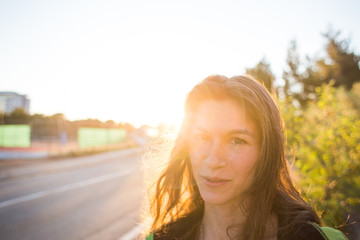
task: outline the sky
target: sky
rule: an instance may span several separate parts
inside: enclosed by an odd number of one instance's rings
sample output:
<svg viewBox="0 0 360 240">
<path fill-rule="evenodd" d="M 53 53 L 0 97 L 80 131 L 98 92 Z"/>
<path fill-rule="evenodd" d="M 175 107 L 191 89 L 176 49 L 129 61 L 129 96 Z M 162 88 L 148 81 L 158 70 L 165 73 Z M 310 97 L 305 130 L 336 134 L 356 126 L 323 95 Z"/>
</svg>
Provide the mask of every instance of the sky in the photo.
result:
<svg viewBox="0 0 360 240">
<path fill-rule="evenodd" d="M 327 32 L 330 27 L 335 30 L 340 30 L 342 38 L 351 40 L 350 47 L 359 53 L 360 49 L 360 13 L 360 1 L 311 0 L 295 1 L 241 1 L 181 0 L 183 1 L 109 0 L 31 0 L 14 0 L 8 1 L 0 0 L 0 91 L 13 91 L 30 97 L 30 112 L 49 115 L 63 112 L 68 120 L 95 118 L 105 121 L 129 122 L 137 126 L 144 124 L 156 125 L 160 123 L 178 124 L 182 118 L 185 97 L 194 85 L 209 75 L 216 74 L 231 76 L 244 74 L 246 68 L 254 67 L 263 57 L 267 59 L 276 78 L 276 84 L 282 85 L 281 77 L 286 65 L 286 53 L 291 40 L 296 39 L 301 57 L 322 55 L 326 42 L 321 33 Z"/>
</svg>

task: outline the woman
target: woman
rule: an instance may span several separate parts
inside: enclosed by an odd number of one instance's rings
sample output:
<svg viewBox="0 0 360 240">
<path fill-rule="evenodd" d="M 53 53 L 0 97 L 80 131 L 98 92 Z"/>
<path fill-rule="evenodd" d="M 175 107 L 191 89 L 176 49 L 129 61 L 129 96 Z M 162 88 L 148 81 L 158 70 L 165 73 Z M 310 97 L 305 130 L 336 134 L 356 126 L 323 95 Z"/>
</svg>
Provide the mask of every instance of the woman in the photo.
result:
<svg viewBox="0 0 360 240">
<path fill-rule="evenodd" d="M 181 129 L 173 147 L 168 164 L 156 182 L 154 194 L 150 196 L 150 207 L 153 220 L 150 234 L 146 239 L 306 239 L 324 239 L 326 232 L 337 235 L 342 239 L 346 239 L 338 230 L 319 227 L 320 221 L 316 213 L 302 198 L 291 181 L 284 152 L 284 134 L 283 123 L 278 108 L 266 88 L 251 78 L 240 76 L 229 78 L 217 75 L 208 77 L 192 89 L 187 98 L 185 105 L 185 116 Z"/>
</svg>

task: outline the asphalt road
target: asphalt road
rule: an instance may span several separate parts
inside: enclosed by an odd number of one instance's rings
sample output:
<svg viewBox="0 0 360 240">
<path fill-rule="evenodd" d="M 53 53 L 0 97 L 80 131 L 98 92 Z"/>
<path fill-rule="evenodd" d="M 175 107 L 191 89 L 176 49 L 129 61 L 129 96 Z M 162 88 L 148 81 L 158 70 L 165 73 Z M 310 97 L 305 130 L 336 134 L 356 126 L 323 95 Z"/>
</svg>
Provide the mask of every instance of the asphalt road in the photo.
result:
<svg viewBox="0 0 360 240">
<path fill-rule="evenodd" d="M 145 193 L 139 157 L 138 150 L 127 150 L 74 159 L 60 160 L 53 163 L 41 164 L 37 167 L 29 168 L 29 175 L 23 168 L 21 177 L 15 177 L 0 181 L 0 239 L 13 240 L 20 240 L 77 239 L 95 239 L 108 240 L 132 239 L 139 228 L 139 217 L 141 202 Z"/>
</svg>

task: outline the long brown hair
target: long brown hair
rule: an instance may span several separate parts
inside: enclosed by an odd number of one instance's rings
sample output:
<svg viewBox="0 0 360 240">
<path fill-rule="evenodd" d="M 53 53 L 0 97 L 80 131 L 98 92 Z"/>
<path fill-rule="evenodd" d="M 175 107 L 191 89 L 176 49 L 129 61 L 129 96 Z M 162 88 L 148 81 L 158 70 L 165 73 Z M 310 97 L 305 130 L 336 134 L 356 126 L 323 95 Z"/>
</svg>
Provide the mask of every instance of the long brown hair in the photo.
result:
<svg viewBox="0 0 360 240">
<path fill-rule="evenodd" d="M 268 220 L 274 212 L 279 218 L 278 233 L 285 239 L 288 232 L 295 233 L 300 223 L 311 222 L 319 223 L 319 219 L 316 213 L 302 198 L 292 182 L 290 177 L 284 149 L 284 125 L 277 105 L 265 87 L 251 77 L 239 76 L 228 78 L 223 76 L 215 75 L 207 78 L 193 88 L 187 97 L 185 105 L 185 117 L 180 131 L 175 142 L 166 167 L 156 182 L 154 191 L 150 192 L 150 212 L 153 217 L 152 230 L 163 228 L 165 225 L 204 207 L 203 202 L 192 173 L 188 150 L 188 132 L 192 122 L 188 117 L 200 102 L 209 99 L 219 100 L 224 99 L 230 99 L 242 103 L 256 125 L 260 135 L 260 149 L 259 160 L 256 164 L 256 173 L 249 189 L 252 200 L 246 210 L 248 216 L 243 229 L 247 229 L 240 235 L 246 239 L 264 239 Z"/>
</svg>

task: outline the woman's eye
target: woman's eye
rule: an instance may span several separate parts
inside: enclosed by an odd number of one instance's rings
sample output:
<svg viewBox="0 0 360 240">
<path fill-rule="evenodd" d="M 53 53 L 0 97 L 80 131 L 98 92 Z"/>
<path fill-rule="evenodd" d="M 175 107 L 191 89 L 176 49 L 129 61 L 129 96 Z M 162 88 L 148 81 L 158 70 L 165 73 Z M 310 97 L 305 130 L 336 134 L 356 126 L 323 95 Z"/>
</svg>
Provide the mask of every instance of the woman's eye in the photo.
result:
<svg viewBox="0 0 360 240">
<path fill-rule="evenodd" d="M 243 144 L 247 142 L 243 139 L 239 138 L 234 138 L 231 140 L 231 144 L 232 143 L 236 145 Z"/>
</svg>

